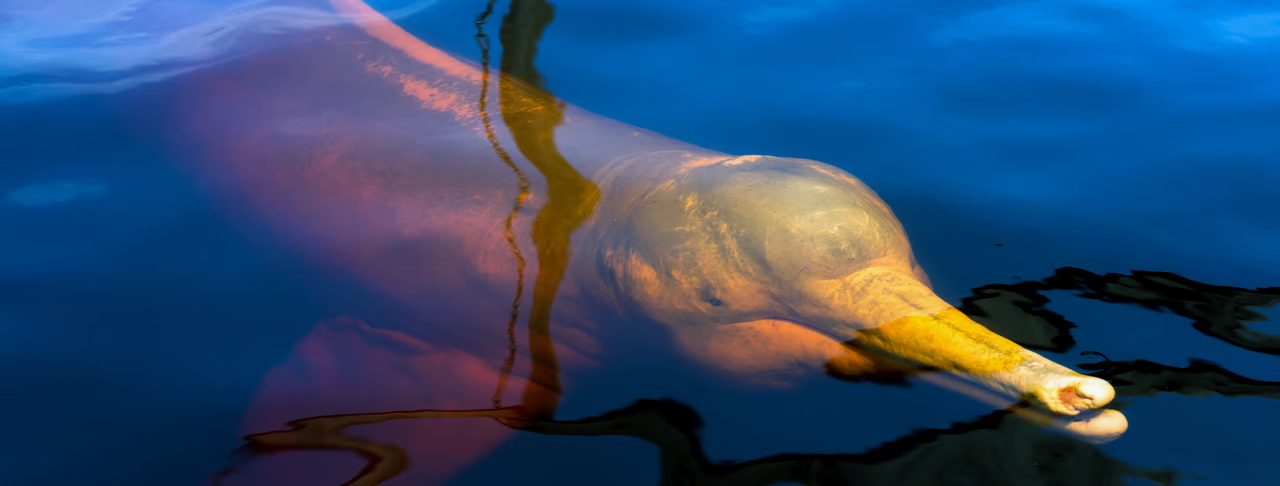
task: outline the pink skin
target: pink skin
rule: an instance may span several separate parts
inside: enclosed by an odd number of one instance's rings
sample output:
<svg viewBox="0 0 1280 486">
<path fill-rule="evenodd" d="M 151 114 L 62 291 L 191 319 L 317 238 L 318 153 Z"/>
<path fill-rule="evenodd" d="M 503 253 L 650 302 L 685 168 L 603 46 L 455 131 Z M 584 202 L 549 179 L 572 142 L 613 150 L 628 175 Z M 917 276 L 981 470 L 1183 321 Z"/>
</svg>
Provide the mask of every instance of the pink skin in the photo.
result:
<svg viewBox="0 0 1280 486">
<path fill-rule="evenodd" d="M 515 288 L 516 259 L 503 236 L 504 223 L 518 194 L 514 172 L 497 159 L 478 105 L 482 79 L 479 69 L 420 42 L 357 0 L 332 0 L 334 9 L 355 22 L 301 35 L 304 39 L 287 49 L 261 53 L 182 78 L 187 95 L 174 101 L 175 127 L 185 155 L 233 214 L 253 214 L 244 224 L 266 223 L 275 238 L 320 263 L 352 276 L 380 294 L 403 303 L 409 318 L 394 335 L 348 320 L 322 324 L 298 346 L 293 359 L 267 376 L 247 421 L 249 432 L 278 427 L 281 421 L 316 414 L 381 411 L 398 408 L 483 408 L 497 380 L 497 365 L 506 360 L 506 327 L 459 325 L 465 322 L 505 323 Z M 581 175 L 603 187 L 620 161 L 663 154 L 661 162 L 632 171 L 644 177 L 666 177 L 735 159 L 567 106 L 554 138 L 557 149 Z M 1026 366 L 995 376 L 967 377 L 1008 396 L 1034 395 L 1052 411 L 1067 415 L 1105 405 L 1115 395 L 1110 386 L 1031 354 Z M 589 242 L 575 237 L 575 255 L 555 303 L 556 352 L 564 370 L 588 367 L 602 358 L 592 314 L 579 304 L 592 300 Z M 535 248 L 529 228 L 548 198 L 538 169 L 520 155 L 498 112 L 499 83 L 496 75 L 489 85 L 491 133 L 533 185 L 523 210 L 513 216 L 511 235 L 521 249 Z M 507 437 L 503 430 L 431 425 L 454 454 L 419 479 L 428 483 L 442 480 L 476 459 Z M 817 369 L 841 347 L 828 335 L 798 338 L 794 353 L 778 360 Z M 1123 431 L 1123 415 L 1112 411 L 1087 421 L 1054 425 L 1087 437 L 1114 437 Z M 348 388 L 378 383 L 384 370 L 404 370 L 387 387 L 404 394 L 350 394 Z M 677 337 L 688 351 L 711 355 L 710 337 L 695 333 Z M 621 210 L 607 205 L 598 208 L 588 226 L 605 222 Z M 540 269 L 530 249 L 525 254 L 527 283 Z M 778 335 L 799 336 L 805 333 L 790 328 Z"/>
</svg>

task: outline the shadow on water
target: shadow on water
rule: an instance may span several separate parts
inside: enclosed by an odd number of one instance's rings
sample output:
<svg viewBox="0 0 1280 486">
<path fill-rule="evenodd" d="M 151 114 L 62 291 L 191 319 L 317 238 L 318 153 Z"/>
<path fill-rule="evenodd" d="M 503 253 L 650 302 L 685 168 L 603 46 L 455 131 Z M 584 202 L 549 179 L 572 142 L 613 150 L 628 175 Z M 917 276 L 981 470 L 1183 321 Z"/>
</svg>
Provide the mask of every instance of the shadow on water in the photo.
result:
<svg viewBox="0 0 1280 486">
<path fill-rule="evenodd" d="M 511 226 L 530 194 L 530 182 L 495 135 L 489 112 L 489 38 L 482 30 L 495 5 L 493 0 L 476 20 L 484 79 L 478 101 L 486 136 L 499 160 L 513 170 L 519 190 L 503 230 L 517 264 L 517 284 L 508 322 L 509 351 L 490 410 L 418 410 L 318 416 L 288 422 L 289 430 L 246 435 L 241 460 L 260 454 L 302 450 L 340 450 L 356 453 L 368 463 L 346 486 L 373 486 L 397 477 L 409 466 L 403 449 L 348 434 L 347 427 L 410 419 L 491 418 L 508 427 L 530 433 L 559 436 L 629 436 L 656 445 L 661 458 L 661 484 L 732 485 L 736 486 L 796 483 L 809 485 L 1052 484 L 1122 485 L 1128 477 L 1172 485 L 1187 474 L 1168 469 L 1139 468 L 1109 457 L 1096 447 L 1014 418 L 1025 403 L 944 429 L 925 429 L 858 454 L 779 454 L 742 462 L 715 462 L 706 456 L 698 435 L 704 420 L 693 408 L 673 400 L 641 400 L 624 408 L 580 420 L 554 420 L 560 397 L 560 379 L 550 326 L 551 308 L 570 257 L 570 236 L 592 213 L 600 196 L 598 187 L 575 170 L 556 148 L 553 132 L 562 119 L 563 104 L 545 89 L 533 62 L 541 35 L 553 19 L 553 7 L 545 0 L 514 0 L 500 28 L 499 109 L 518 149 L 547 181 L 548 200 L 534 219 L 532 236 L 539 266 L 533 285 L 531 312 L 527 319 L 533 368 L 519 405 L 502 406 L 501 397 L 517 351 L 516 333 L 526 262 Z M 1079 297 L 1173 312 L 1191 320 L 1198 331 L 1246 350 L 1280 356 L 1280 338 L 1253 330 L 1246 323 L 1267 320 L 1254 309 L 1280 304 L 1280 288 L 1249 289 L 1209 285 L 1164 272 L 1098 275 L 1069 266 L 1042 280 L 978 287 L 959 309 L 994 331 L 1030 349 L 1066 352 L 1077 344 L 1070 331 L 1077 325 L 1045 308 L 1050 300 L 1041 293 L 1054 290 L 1075 290 Z M 1197 396 L 1280 398 L 1280 383 L 1250 379 L 1200 359 L 1181 369 L 1144 360 L 1115 362 L 1095 352 L 1103 361 L 1080 366 L 1115 385 L 1118 396 L 1130 397 L 1169 393 Z M 214 477 L 214 484 L 237 470 L 233 467 Z"/>
<path fill-rule="evenodd" d="M 993 284 L 974 289 L 974 295 L 963 299 L 961 310 L 990 329 L 1028 348 L 1059 352 L 1069 351 L 1076 343 L 1070 332 L 1076 325 L 1044 307 L 1051 301 L 1041 293 L 1056 290 L 1078 290 L 1078 297 L 1110 303 L 1132 305 L 1155 311 L 1168 311 L 1191 320 L 1194 329 L 1242 349 L 1280 356 L 1280 337 L 1250 329 L 1246 323 L 1266 321 L 1267 317 L 1256 310 L 1280 305 L 1280 287 L 1249 289 L 1200 283 L 1168 272 L 1134 271 L 1131 275 L 1117 274 L 1098 275 L 1078 268 L 1066 267 L 1057 270 L 1054 275 L 1039 281 L 1026 281 L 1013 284 Z M 1280 383 L 1254 380 L 1236 374 L 1205 360 L 1193 359 L 1187 368 L 1178 368 L 1142 360 L 1114 362 L 1095 352 L 1086 351 L 1081 354 L 1101 356 L 1106 361 L 1079 365 L 1096 376 L 1111 381 L 1119 396 L 1147 396 L 1162 392 L 1196 396 L 1221 395 L 1229 397 L 1251 396 L 1279 399 Z"/>
</svg>

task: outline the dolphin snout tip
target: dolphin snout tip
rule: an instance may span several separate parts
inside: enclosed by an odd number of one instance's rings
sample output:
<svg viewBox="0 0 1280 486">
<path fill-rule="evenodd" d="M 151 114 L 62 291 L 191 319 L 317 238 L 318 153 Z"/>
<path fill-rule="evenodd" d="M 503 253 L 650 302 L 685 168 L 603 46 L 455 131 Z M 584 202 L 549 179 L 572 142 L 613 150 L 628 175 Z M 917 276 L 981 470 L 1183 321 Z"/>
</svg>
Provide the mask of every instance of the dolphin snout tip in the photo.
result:
<svg viewBox="0 0 1280 486">
<path fill-rule="evenodd" d="M 1073 391 L 1077 398 L 1075 405 L 1081 409 L 1092 409 L 1104 406 L 1112 401 L 1115 396 L 1115 390 L 1109 383 L 1104 380 L 1093 377 L 1088 377 L 1075 386 Z"/>
</svg>

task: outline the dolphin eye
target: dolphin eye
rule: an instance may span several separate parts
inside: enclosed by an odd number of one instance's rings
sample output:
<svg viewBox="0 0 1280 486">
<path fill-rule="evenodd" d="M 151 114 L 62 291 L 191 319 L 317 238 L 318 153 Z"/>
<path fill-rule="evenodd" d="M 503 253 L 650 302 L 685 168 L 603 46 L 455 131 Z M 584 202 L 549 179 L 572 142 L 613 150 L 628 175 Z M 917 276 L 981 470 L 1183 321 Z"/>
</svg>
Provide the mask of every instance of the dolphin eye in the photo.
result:
<svg viewBox="0 0 1280 486">
<path fill-rule="evenodd" d="M 714 296 L 718 293 L 712 286 L 708 285 L 702 288 L 698 293 L 698 297 L 704 301 L 715 307 L 723 306 L 723 301 Z"/>
</svg>

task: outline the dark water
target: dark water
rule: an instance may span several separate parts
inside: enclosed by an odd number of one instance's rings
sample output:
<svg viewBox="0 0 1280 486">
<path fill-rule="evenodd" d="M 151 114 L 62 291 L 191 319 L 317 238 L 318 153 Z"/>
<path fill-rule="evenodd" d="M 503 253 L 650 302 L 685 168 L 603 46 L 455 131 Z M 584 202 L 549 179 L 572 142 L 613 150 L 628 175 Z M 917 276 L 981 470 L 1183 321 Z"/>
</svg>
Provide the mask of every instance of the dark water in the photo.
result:
<svg viewBox="0 0 1280 486">
<path fill-rule="evenodd" d="M 560 1 L 537 46 L 536 68 L 550 91 L 590 111 L 718 151 L 818 159 L 852 172 L 877 191 L 901 220 L 938 294 L 993 329 L 1066 365 L 1111 380 L 1131 427 L 1120 440 L 1097 447 L 1047 433 L 983 404 L 921 382 L 904 387 L 842 382 L 818 376 L 779 391 L 727 384 L 659 349 L 652 360 L 610 362 L 581 376 L 556 413 L 562 421 L 612 420 L 643 431 L 667 431 L 658 439 L 520 432 L 459 474 L 448 484 L 752 484 L 770 466 L 799 471 L 793 483 L 828 484 L 1142 484 L 1144 480 L 1219 485 L 1270 484 L 1280 428 L 1280 329 L 1249 311 L 1280 318 L 1280 190 L 1280 70 L 1275 67 L 1280 11 L 1254 2 L 650 2 Z M 0 109 L 0 228 L 0 342 L 8 435 L 0 459 L 0 484 L 200 484 L 235 460 L 242 418 L 262 379 L 319 320 L 350 313 L 374 323 L 385 311 L 381 295 L 261 237 L 226 212 L 152 134 L 163 128 L 136 107 L 163 106 L 169 66 L 192 66 L 241 54 L 254 45 L 286 45 L 279 37 L 196 35 L 216 53 L 193 49 L 187 59 L 158 54 L 76 51 L 105 35 L 91 19 L 113 11 L 105 1 L 49 14 L 18 2 L 1 10 Z M 475 19 L 486 4 L 446 0 L 396 19 L 405 29 L 436 47 L 479 61 Z M 499 1 L 485 25 L 495 65 L 504 53 L 497 34 L 509 4 Z M 34 15 L 47 25 L 83 25 L 43 38 L 18 22 Z M 135 5 L 133 20 L 159 30 L 177 21 Z M 221 7 L 195 3 L 164 14 L 216 18 Z M 155 73 L 158 79 L 117 91 L 96 86 Z M 280 451 L 352 462 L 351 453 Z M 172 54 L 192 38 L 169 38 Z"/>
</svg>

